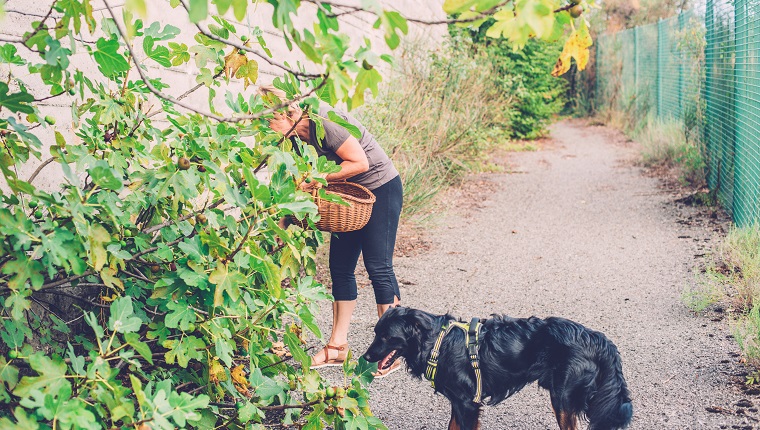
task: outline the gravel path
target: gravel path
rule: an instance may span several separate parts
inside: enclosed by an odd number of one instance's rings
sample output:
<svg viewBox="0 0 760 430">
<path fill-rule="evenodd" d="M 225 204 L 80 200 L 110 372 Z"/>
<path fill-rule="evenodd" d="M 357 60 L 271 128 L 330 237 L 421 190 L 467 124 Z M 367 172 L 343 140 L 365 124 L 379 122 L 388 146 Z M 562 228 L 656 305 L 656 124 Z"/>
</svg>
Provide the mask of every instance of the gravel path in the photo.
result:
<svg viewBox="0 0 760 430">
<path fill-rule="evenodd" d="M 502 313 L 518 317 L 555 315 L 569 318 L 607 334 L 619 348 L 634 404 L 633 429 L 754 429 L 757 397 L 747 396 L 734 381 L 741 370 L 726 324 L 689 314 L 678 296 L 694 279 L 695 254 L 701 254 L 714 232 L 703 226 L 691 226 L 692 209 L 674 206 L 671 194 L 658 188 L 659 180 L 643 176 L 629 161 L 634 152 L 602 127 L 588 127 L 574 121 L 564 121 L 552 127 L 553 143 L 538 152 L 517 153 L 509 157 L 516 173 L 483 175 L 477 179 L 496 184 L 478 209 L 453 208 L 425 238 L 432 243 L 431 249 L 418 255 L 396 258 L 397 275 L 402 282 L 402 304 L 436 313 L 450 312 L 462 318 Z M 371 384 L 373 411 L 392 429 L 445 429 L 450 411 L 447 399 L 434 394 L 429 384 L 400 372 Z M 533 384 L 496 407 L 486 407 L 482 416 L 483 429 L 557 429 L 547 393 Z M 376 314 L 369 282 L 364 278 L 350 340 L 355 351 L 363 353 L 371 339 Z M 322 312 L 321 326 L 327 329 L 330 312 Z M 743 406 L 750 417 L 736 411 Z"/>
</svg>

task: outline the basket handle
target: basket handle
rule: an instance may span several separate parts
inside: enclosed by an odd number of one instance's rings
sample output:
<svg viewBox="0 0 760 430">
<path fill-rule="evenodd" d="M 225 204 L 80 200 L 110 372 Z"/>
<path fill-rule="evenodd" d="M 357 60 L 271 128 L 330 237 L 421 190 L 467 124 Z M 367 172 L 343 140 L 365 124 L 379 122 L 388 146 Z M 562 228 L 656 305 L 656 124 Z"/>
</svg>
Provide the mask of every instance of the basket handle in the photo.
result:
<svg viewBox="0 0 760 430">
<path fill-rule="evenodd" d="M 320 182 L 316 182 L 314 186 L 312 188 L 311 193 L 318 207 L 319 207 L 321 198 L 319 195 L 318 191 L 322 188 L 322 184 Z"/>
</svg>

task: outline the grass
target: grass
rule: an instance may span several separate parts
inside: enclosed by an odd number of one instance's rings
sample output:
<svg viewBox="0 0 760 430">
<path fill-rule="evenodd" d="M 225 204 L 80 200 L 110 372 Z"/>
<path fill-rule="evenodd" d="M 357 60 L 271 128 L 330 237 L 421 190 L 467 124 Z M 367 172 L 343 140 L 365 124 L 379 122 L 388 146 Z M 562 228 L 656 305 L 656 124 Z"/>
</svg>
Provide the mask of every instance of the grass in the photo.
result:
<svg viewBox="0 0 760 430">
<path fill-rule="evenodd" d="M 760 223 L 741 228 L 733 227 L 714 253 L 703 274 L 699 276 L 697 286 L 693 289 L 684 293 L 682 297 L 686 305 L 696 312 L 702 312 L 715 303 L 725 303 L 732 312 L 733 319 L 732 326 L 734 336 L 738 343 L 747 362 L 756 367 L 760 366 Z"/>
<path fill-rule="evenodd" d="M 539 149 L 538 145 L 532 142 L 528 141 L 511 141 L 498 146 L 508 152 L 531 152 L 538 151 Z"/>
<path fill-rule="evenodd" d="M 512 102 L 496 88 L 491 66 L 464 53 L 451 46 L 442 52 L 433 52 L 416 45 L 408 45 L 404 50 L 394 70 L 378 96 L 365 107 L 359 115 L 363 123 L 385 148 L 401 175 L 405 190 L 404 217 L 420 220 L 428 213 L 437 194 L 444 189 L 460 182 L 466 173 L 487 169 L 488 161 L 487 153 L 493 144 L 504 140 L 506 123 L 505 114 Z"/>
<path fill-rule="evenodd" d="M 633 137 L 641 146 L 640 156 L 642 164 L 647 167 L 662 167 L 676 170 L 681 181 L 685 185 L 695 187 L 701 187 L 706 181 L 705 171 L 706 165 L 699 143 L 693 139 L 688 139 L 683 126 L 680 122 L 649 119 L 639 132 L 635 133 Z"/>
</svg>

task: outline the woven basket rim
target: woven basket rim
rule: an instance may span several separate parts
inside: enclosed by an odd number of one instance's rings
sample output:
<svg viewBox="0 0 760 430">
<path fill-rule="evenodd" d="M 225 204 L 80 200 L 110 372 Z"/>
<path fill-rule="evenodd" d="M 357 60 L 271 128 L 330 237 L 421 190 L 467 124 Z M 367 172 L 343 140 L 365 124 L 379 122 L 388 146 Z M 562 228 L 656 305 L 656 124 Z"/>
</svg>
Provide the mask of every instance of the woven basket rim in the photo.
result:
<svg viewBox="0 0 760 430">
<path fill-rule="evenodd" d="M 338 195 L 345 200 L 349 201 L 353 201 L 359 203 L 374 203 L 376 199 L 375 195 L 368 189 L 362 185 L 350 182 L 332 182 L 334 183 L 329 183 L 325 189 L 326 193 L 334 194 Z M 356 188 L 360 189 L 366 193 L 370 197 L 362 198 L 347 194 L 337 191 L 333 191 L 329 190 L 330 186 L 342 186 L 345 185 Z"/>
</svg>

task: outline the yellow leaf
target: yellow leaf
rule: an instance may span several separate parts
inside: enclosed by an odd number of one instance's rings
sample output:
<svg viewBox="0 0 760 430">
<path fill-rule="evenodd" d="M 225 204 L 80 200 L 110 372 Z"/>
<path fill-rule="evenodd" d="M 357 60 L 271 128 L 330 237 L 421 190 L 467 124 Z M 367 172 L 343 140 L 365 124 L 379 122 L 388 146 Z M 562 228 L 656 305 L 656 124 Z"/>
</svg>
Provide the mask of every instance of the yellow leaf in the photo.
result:
<svg viewBox="0 0 760 430">
<path fill-rule="evenodd" d="M 584 70 L 587 64 L 589 57 L 589 52 L 588 48 L 592 45 L 592 40 L 588 32 L 581 29 L 581 31 L 575 30 L 573 32 L 566 42 L 562 52 L 559 57 L 552 72 L 553 76 L 557 77 L 565 73 L 569 70 L 571 63 L 571 59 L 575 58 L 576 64 L 579 70 Z"/>
<path fill-rule="evenodd" d="M 212 383 L 217 384 L 221 381 L 227 381 L 227 375 L 225 371 L 223 366 L 220 364 L 218 360 L 214 359 L 211 363 L 209 367 L 209 381 Z M 243 378 L 245 381 L 245 376 L 243 373 Z"/>
<path fill-rule="evenodd" d="M 244 80 L 244 88 L 246 89 L 250 84 L 254 84 L 258 78 L 258 63 L 254 60 L 248 60 L 246 63 L 239 67 L 234 76 L 237 78 L 240 78 Z"/>
<path fill-rule="evenodd" d="M 235 47 L 231 53 L 224 57 L 225 61 L 224 71 L 227 79 L 229 80 L 230 76 L 234 76 L 240 68 L 248 62 L 247 58 L 244 54 L 240 54 L 238 50 Z"/>
<path fill-rule="evenodd" d="M 231 373 L 233 384 L 239 393 L 243 394 L 244 396 L 249 397 L 249 391 L 248 393 L 249 384 L 246 377 L 245 371 L 243 365 L 239 365 L 232 369 Z"/>
<path fill-rule="evenodd" d="M 116 287 L 123 291 L 124 287 L 123 282 L 116 276 L 117 270 L 111 267 L 106 267 L 108 268 L 103 269 L 100 273 L 101 278 L 106 286 L 110 288 Z"/>
<path fill-rule="evenodd" d="M 96 271 L 100 271 L 107 262 L 107 253 L 103 244 L 110 242 L 111 238 L 107 230 L 99 224 L 94 224 L 90 226 L 89 234 L 90 242 L 89 256 L 93 266 Z"/>
</svg>

